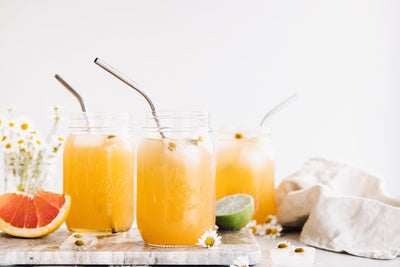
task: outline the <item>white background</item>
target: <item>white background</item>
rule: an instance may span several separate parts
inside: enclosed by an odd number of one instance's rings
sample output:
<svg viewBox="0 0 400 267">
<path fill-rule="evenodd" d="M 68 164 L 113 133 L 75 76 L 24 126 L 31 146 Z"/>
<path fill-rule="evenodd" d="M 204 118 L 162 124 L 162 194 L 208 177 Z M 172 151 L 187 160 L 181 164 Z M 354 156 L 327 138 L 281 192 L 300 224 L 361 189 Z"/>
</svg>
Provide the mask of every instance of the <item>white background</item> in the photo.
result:
<svg viewBox="0 0 400 267">
<path fill-rule="evenodd" d="M 400 187 L 400 105 L 400 1 L 353 1 L 349 0 L 327 1 L 213 1 L 209 0 L 195 1 L 179 0 L 165 1 L 23 1 L 0 0 L 0 109 L 15 104 L 19 113 L 32 116 L 41 131 L 49 127 L 47 106 L 56 104 L 64 107 L 64 114 L 79 110 L 78 102 L 53 78 L 58 73 L 79 91 L 87 102 L 88 111 L 130 111 L 140 120 L 148 109 L 144 100 L 119 81 L 93 63 L 94 58 L 99 57 L 141 84 L 152 97 L 159 109 L 172 109 L 209 110 L 214 116 L 215 125 L 243 124 L 256 125 L 270 108 L 295 90 L 299 92 L 300 98 L 270 121 L 277 153 L 277 183 L 300 167 L 309 156 L 324 155 L 354 163 L 384 178 L 389 186 L 389 192 L 397 194 Z"/>
</svg>

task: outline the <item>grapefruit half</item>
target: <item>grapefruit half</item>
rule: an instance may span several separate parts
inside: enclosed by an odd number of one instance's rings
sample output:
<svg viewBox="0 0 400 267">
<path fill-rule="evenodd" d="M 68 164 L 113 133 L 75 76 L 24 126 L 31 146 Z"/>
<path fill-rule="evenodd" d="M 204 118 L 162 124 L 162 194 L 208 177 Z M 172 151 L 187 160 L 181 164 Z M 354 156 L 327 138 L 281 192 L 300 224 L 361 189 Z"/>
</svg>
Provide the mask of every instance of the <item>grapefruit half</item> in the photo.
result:
<svg viewBox="0 0 400 267">
<path fill-rule="evenodd" d="M 0 195 L 0 230 L 8 234 L 13 236 L 31 238 L 43 236 L 56 230 L 60 227 L 67 217 L 71 204 L 70 196 L 66 195 L 43 191 L 38 191 L 33 195 L 22 193 L 7 193 Z"/>
</svg>

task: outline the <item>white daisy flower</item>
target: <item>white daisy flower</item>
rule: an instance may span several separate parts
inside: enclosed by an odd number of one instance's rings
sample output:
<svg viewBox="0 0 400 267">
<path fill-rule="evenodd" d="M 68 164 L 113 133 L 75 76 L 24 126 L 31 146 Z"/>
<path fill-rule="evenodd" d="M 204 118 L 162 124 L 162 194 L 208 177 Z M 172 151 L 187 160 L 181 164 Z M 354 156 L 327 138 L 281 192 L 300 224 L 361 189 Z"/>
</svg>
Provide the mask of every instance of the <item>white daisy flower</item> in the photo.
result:
<svg viewBox="0 0 400 267">
<path fill-rule="evenodd" d="M 97 237 L 93 235 L 84 234 L 78 233 L 73 233 L 61 244 L 60 249 L 65 249 L 69 250 L 70 249 L 74 250 L 83 251 L 88 250 L 88 248 L 95 246 L 97 243 Z"/>
<path fill-rule="evenodd" d="M 275 238 L 280 236 L 283 229 L 281 225 L 279 224 L 265 224 L 264 227 L 265 231 L 265 235 L 269 237 L 270 238 L 275 239 Z"/>
<path fill-rule="evenodd" d="M 249 264 L 248 257 L 244 256 L 240 256 L 234 260 L 234 264 L 232 265 L 229 266 L 231 267 L 249 267 Z"/>
<path fill-rule="evenodd" d="M 280 242 L 279 242 L 276 247 L 280 249 L 283 249 L 288 248 L 292 246 L 291 243 L 285 240 Z"/>
<path fill-rule="evenodd" d="M 210 230 L 205 232 L 198 240 L 199 242 L 196 244 L 207 248 L 213 248 L 221 244 L 221 238 L 217 233 L 215 230 L 211 230 L 210 228 Z"/>
<path fill-rule="evenodd" d="M 263 223 L 268 224 L 277 224 L 277 217 L 273 215 L 269 215 L 265 218 L 265 222 Z"/>
<path fill-rule="evenodd" d="M 245 226 L 245 230 L 246 229 L 250 230 L 253 234 L 256 234 L 257 230 L 257 225 L 256 220 L 252 220 Z"/>
</svg>

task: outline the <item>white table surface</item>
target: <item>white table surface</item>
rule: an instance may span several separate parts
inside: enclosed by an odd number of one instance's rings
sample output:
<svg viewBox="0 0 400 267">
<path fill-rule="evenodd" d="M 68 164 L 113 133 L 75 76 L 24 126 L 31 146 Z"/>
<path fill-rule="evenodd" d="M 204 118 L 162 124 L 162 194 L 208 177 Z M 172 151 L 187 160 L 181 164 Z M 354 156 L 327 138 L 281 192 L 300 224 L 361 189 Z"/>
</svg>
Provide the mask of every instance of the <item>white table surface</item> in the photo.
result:
<svg viewBox="0 0 400 267">
<path fill-rule="evenodd" d="M 377 260 L 364 258 L 351 255 L 344 253 L 339 253 L 327 251 L 326 250 L 316 249 L 316 256 L 314 264 L 314 267 L 379 267 L 400 267 L 400 256 L 396 259 L 392 260 Z M 257 236 L 256 239 L 261 248 L 262 252 L 262 259 L 261 263 L 257 264 L 256 267 L 267 267 L 273 266 L 270 257 L 269 250 L 275 247 L 278 242 L 286 240 L 294 245 L 299 246 L 305 247 L 306 245 L 302 244 L 299 240 L 299 233 L 289 233 L 275 240 L 271 240 L 264 236 Z M 396 238 L 400 238 L 400 237 L 393 237 Z"/>
</svg>

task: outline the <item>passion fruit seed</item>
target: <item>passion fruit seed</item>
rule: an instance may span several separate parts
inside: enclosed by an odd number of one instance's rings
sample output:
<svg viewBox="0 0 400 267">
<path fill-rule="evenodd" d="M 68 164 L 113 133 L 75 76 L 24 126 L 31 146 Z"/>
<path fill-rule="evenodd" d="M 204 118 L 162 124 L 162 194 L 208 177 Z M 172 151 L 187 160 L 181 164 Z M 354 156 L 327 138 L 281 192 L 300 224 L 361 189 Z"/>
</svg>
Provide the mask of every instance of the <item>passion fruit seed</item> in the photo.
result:
<svg viewBox="0 0 400 267">
<path fill-rule="evenodd" d="M 84 244 L 85 243 L 81 240 L 76 240 L 75 243 L 76 246 L 83 246 Z"/>
<path fill-rule="evenodd" d="M 168 145 L 168 150 L 173 151 L 176 149 L 176 144 L 172 142 L 171 141 Z"/>
<path fill-rule="evenodd" d="M 304 249 L 303 248 L 297 248 L 294 250 L 296 253 L 300 253 L 304 252 Z"/>
<path fill-rule="evenodd" d="M 243 137 L 244 136 L 240 133 L 236 133 L 238 134 L 235 134 L 235 138 L 238 139 L 242 139 Z"/>
<path fill-rule="evenodd" d="M 288 244 L 284 243 L 279 243 L 278 246 L 278 248 L 287 248 L 288 246 Z"/>
</svg>

